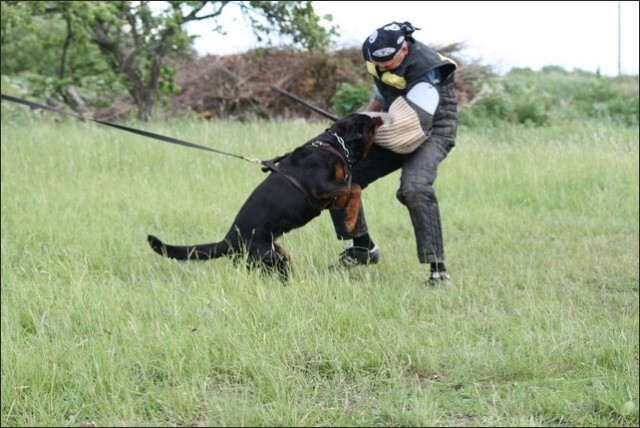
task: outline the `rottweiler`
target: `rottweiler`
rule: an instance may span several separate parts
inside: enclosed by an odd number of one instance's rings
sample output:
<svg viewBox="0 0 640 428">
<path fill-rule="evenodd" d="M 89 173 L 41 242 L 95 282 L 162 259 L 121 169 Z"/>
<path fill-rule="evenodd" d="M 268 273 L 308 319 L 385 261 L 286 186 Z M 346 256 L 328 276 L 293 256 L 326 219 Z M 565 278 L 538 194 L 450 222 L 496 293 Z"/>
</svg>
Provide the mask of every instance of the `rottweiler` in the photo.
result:
<svg viewBox="0 0 640 428">
<path fill-rule="evenodd" d="M 231 257 L 240 256 L 245 257 L 250 267 L 261 266 L 278 274 L 283 281 L 288 280 L 291 258 L 288 252 L 274 241 L 287 232 L 303 226 L 319 215 L 323 209 L 346 209 L 346 228 L 350 230 L 354 229 L 361 202 L 361 187 L 351 181 L 351 168 L 368 154 L 374 142 L 377 129 L 383 122 L 381 118 L 365 114 L 353 113 L 338 120 L 322 133 L 291 152 L 268 161 L 263 161 L 263 171 L 270 173 L 254 190 L 242 206 L 229 230 L 222 241 L 212 243 L 181 246 L 166 244 L 153 235 L 148 235 L 148 241 L 152 249 L 160 255 L 179 260 L 206 260 L 227 256 Z"/>
</svg>

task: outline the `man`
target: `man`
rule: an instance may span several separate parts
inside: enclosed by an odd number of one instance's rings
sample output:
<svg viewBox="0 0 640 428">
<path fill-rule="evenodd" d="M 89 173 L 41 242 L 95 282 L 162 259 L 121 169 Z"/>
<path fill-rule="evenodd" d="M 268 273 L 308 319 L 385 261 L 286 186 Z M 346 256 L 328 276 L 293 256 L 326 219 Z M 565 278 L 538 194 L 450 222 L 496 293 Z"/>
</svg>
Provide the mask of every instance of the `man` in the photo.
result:
<svg viewBox="0 0 640 428">
<path fill-rule="evenodd" d="M 385 124 L 379 128 L 375 146 L 369 155 L 353 169 L 353 182 L 358 183 L 363 189 L 372 182 L 398 169 L 402 169 L 400 186 L 396 197 L 408 208 L 415 233 L 418 259 L 422 263 L 430 265 L 429 283 L 434 284 L 450 279 L 445 264 L 445 256 L 439 208 L 433 185 L 439 164 L 454 146 L 457 128 L 457 102 L 454 90 L 454 73 L 457 67 L 455 62 L 441 55 L 413 38 L 412 33 L 417 30 L 408 22 L 392 22 L 374 31 L 363 44 L 362 50 L 368 72 L 372 75 L 376 86 L 376 92 L 365 110 L 372 112 L 386 112 Z M 350 233 L 344 229 L 344 211 L 332 211 L 331 216 L 339 239 L 354 239 L 339 257 L 338 266 L 345 267 L 378 263 L 381 257 L 380 251 L 368 233 L 364 212 L 361 208 L 355 229 Z"/>
</svg>

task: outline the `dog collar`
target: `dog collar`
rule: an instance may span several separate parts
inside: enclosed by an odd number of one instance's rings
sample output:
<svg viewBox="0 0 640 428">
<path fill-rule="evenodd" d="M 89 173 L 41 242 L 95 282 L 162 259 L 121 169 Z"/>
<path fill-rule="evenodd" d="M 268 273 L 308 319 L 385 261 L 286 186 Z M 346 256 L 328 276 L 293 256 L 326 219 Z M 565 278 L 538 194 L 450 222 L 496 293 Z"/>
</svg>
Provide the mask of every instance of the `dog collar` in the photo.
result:
<svg viewBox="0 0 640 428">
<path fill-rule="evenodd" d="M 339 157 L 342 161 L 345 167 L 346 171 L 346 175 L 350 183 L 351 177 L 351 172 L 352 166 L 351 162 L 349 158 L 349 153 L 345 146 L 344 150 L 342 152 L 336 148 L 334 144 L 318 140 L 314 140 L 309 144 L 313 147 L 322 149 L 333 153 Z"/>
<path fill-rule="evenodd" d="M 346 147 L 344 140 L 335 132 L 330 129 L 326 131 L 335 138 L 341 146 L 348 164 L 351 169 L 351 163 L 349 150 Z"/>
</svg>

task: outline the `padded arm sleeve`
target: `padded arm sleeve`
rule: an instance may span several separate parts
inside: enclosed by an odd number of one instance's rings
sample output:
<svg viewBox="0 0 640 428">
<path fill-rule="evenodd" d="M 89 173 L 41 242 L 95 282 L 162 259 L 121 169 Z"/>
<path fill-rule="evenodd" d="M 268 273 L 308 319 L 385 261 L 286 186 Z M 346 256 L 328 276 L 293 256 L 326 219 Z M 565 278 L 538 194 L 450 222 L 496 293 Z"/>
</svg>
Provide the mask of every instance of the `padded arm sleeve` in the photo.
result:
<svg viewBox="0 0 640 428">
<path fill-rule="evenodd" d="M 399 97 L 390 105 L 389 114 L 384 123 L 378 130 L 376 138 L 376 144 L 398 153 L 411 153 L 421 145 L 430 136 L 433 124 L 433 116 L 439 104 L 439 94 L 437 89 L 428 82 L 419 82 L 404 96 Z"/>
</svg>

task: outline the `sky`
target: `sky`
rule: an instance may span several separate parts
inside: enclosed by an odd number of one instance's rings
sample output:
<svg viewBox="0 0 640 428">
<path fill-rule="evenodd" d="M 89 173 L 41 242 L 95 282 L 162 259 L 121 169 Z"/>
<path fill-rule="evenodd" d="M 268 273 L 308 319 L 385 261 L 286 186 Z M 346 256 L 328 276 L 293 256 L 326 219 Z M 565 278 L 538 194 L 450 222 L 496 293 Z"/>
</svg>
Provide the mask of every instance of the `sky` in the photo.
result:
<svg viewBox="0 0 640 428">
<path fill-rule="evenodd" d="M 464 43 L 464 49 L 457 54 L 466 62 L 476 61 L 484 65 L 490 65 L 496 72 L 503 73 L 515 67 L 537 70 L 545 66 L 555 65 L 570 71 L 578 69 L 615 77 L 620 69 L 621 74 L 639 75 L 639 1 L 633 1 L 382 1 L 313 1 L 314 9 L 319 16 L 333 15 L 333 25 L 338 25 L 342 35 L 334 47 L 360 46 L 372 31 L 391 21 L 408 21 L 421 30 L 414 33 L 415 38 L 430 46 L 443 46 L 453 43 Z M 248 25 L 236 10 L 229 8 L 223 14 L 220 22 L 227 31 L 226 36 L 211 32 L 211 24 L 204 22 L 191 23 L 188 28 L 190 33 L 199 35 L 194 45 L 200 55 L 224 55 L 243 52 L 261 46 L 253 36 Z"/>
</svg>

